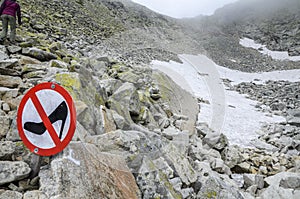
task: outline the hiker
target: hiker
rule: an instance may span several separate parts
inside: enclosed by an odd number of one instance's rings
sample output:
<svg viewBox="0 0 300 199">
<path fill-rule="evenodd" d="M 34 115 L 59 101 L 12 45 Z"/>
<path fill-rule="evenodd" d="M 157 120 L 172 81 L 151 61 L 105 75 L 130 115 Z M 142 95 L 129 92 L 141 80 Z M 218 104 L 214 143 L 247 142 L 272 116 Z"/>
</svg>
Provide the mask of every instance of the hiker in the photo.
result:
<svg viewBox="0 0 300 199">
<path fill-rule="evenodd" d="M 17 0 L 4 0 L 0 8 L 0 13 L 2 21 L 2 31 L 0 37 L 0 42 L 4 42 L 7 36 L 8 27 L 8 23 L 9 23 L 11 32 L 10 31 L 10 35 L 9 39 L 12 44 L 16 43 L 15 42 L 16 32 L 16 14 L 18 17 L 18 24 L 20 25 L 22 24 L 21 19 L 21 14 L 20 5 L 15 1 Z"/>
</svg>

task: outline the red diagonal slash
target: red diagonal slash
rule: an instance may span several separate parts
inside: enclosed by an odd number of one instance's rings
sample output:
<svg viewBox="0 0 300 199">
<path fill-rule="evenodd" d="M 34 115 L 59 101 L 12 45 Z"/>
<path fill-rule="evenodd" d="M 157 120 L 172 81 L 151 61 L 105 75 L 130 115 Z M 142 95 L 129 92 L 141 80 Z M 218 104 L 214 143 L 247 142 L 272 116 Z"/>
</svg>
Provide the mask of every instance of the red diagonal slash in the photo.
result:
<svg viewBox="0 0 300 199">
<path fill-rule="evenodd" d="M 56 146 L 57 147 L 61 146 L 61 141 L 58 136 L 58 135 L 52 125 L 44 109 L 39 100 L 35 94 L 35 93 L 30 96 L 30 97 L 36 109 L 42 120 L 50 135 L 52 139 Z"/>
</svg>

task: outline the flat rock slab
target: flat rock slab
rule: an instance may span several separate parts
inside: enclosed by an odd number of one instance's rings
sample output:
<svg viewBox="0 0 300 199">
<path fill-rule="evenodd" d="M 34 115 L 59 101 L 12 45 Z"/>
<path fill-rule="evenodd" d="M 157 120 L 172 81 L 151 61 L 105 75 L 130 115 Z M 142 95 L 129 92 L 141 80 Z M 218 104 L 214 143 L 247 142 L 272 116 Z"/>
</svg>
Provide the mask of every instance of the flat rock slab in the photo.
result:
<svg viewBox="0 0 300 199">
<path fill-rule="evenodd" d="M 0 185 L 1 185 L 24 179 L 24 178 L 28 177 L 29 174 L 31 170 L 28 164 L 22 161 L 14 161 L 16 162 L 8 161 L 0 161 Z"/>
<path fill-rule="evenodd" d="M 125 199 L 132 198 L 130 199 L 139 198 L 139 190 L 136 184 L 134 177 L 127 166 L 123 157 L 111 154 L 99 152 L 101 151 L 93 145 L 80 142 L 73 142 L 58 156 L 52 161 L 49 169 L 41 170 L 39 175 L 41 184 L 40 191 L 51 198 L 116 198 Z"/>
</svg>

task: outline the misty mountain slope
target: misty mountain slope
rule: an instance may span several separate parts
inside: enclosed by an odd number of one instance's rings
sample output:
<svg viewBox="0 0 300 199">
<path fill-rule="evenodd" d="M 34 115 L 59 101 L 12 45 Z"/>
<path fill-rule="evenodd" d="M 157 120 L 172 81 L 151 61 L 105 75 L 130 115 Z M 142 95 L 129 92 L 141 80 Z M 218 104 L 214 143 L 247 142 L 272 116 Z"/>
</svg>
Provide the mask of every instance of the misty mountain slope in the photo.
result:
<svg viewBox="0 0 300 199">
<path fill-rule="evenodd" d="M 266 55 L 263 55 L 256 50 L 244 47 L 239 44 L 240 39 L 246 37 L 254 39 L 255 41 L 265 45 L 271 50 L 288 51 L 290 55 L 299 55 L 299 37 L 300 33 L 299 24 L 300 2 L 295 0 L 283 3 L 282 1 L 272 1 L 246 0 L 231 4 L 217 10 L 213 16 L 200 17 L 188 20 L 182 20 L 181 22 L 186 28 L 188 34 L 195 39 L 199 40 L 206 51 L 206 55 L 213 59 L 219 65 L 247 72 L 261 71 L 284 70 L 299 68 L 298 62 L 284 61 L 277 61 Z"/>
<path fill-rule="evenodd" d="M 299 25 L 300 17 L 300 1 L 296 0 L 283 1 L 275 0 L 260 1 L 256 0 L 249 0 L 245 1 L 241 1 L 236 4 L 226 6 L 222 9 L 217 10 L 214 16 L 221 24 L 220 24 L 226 32 L 233 34 L 238 33 L 238 35 L 248 37 L 266 45 L 269 49 L 281 51 L 288 51 L 290 55 L 300 55 L 300 45 L 299 41 L 300 37 L 300 29 Z"/>
</svg>

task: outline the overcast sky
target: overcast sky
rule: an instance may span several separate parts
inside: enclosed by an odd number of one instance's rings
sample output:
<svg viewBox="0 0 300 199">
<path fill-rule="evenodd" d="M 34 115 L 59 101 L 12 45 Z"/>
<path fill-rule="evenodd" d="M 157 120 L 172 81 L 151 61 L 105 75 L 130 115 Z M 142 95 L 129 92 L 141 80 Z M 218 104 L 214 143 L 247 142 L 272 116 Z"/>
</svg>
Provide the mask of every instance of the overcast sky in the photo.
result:
<svg viewBox="0 0 300 199">
<path fill-rule="evenodd" d="M 205 15 L 211 15 L 216 9 L 221 7 L 229 3 L 235 2 L 238 0 L 132 0 L 132 1 L 143 5 L 157 12 L 176 18 L 188 17 L 192 17 L 200 15 L 200 14 Z"/>
</svg>

